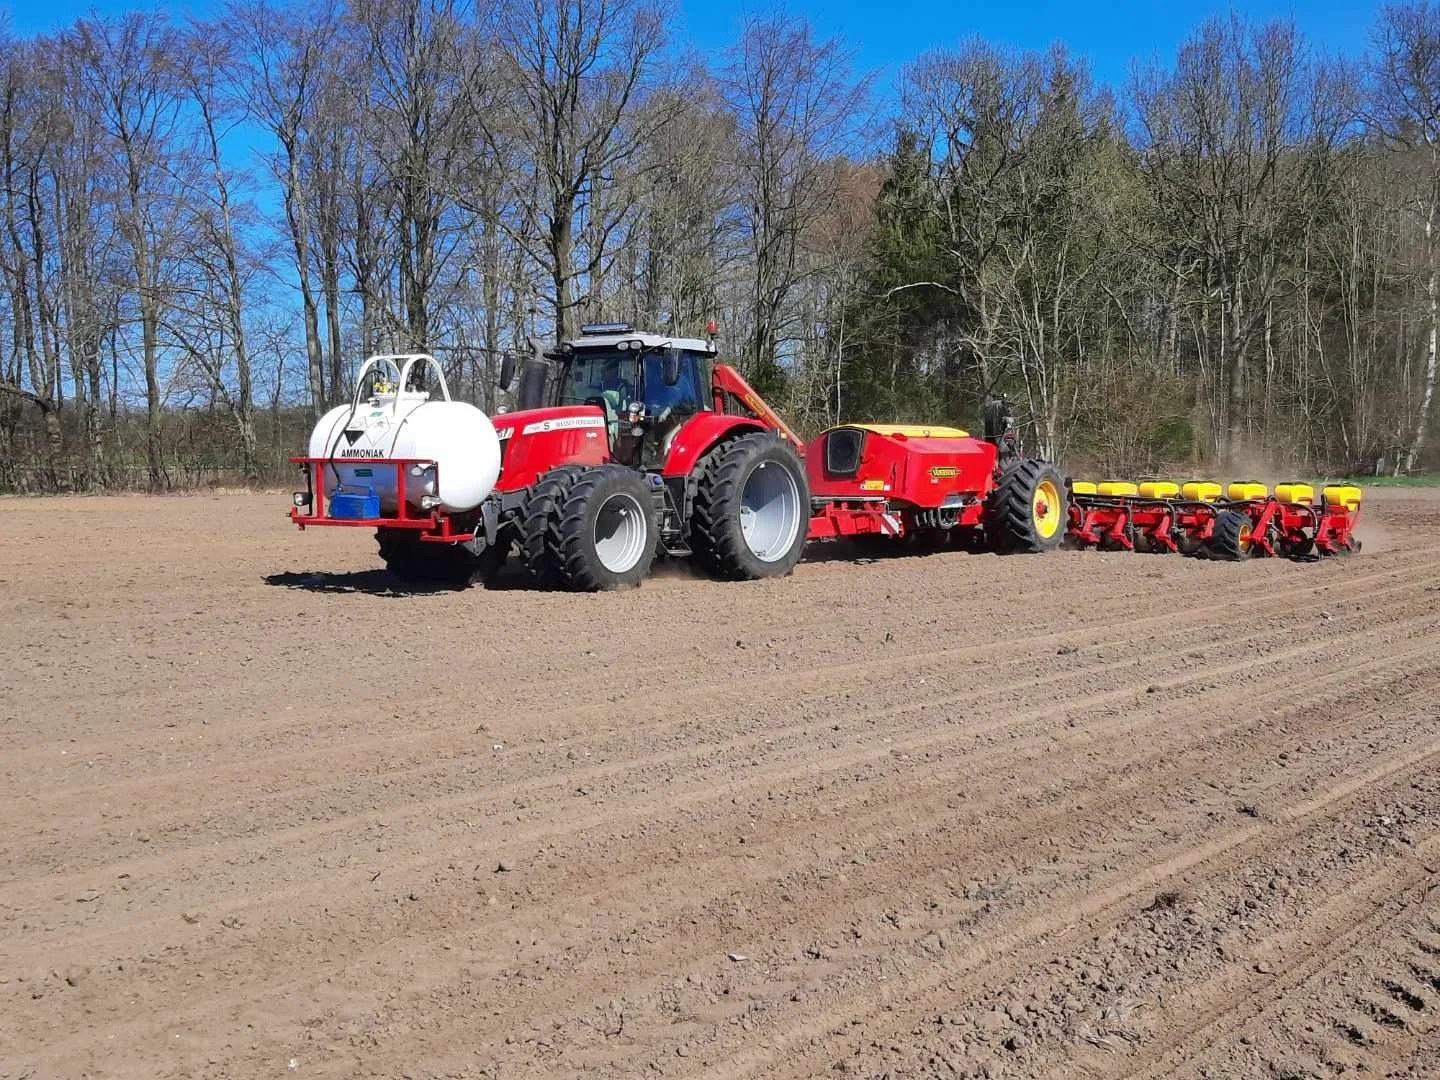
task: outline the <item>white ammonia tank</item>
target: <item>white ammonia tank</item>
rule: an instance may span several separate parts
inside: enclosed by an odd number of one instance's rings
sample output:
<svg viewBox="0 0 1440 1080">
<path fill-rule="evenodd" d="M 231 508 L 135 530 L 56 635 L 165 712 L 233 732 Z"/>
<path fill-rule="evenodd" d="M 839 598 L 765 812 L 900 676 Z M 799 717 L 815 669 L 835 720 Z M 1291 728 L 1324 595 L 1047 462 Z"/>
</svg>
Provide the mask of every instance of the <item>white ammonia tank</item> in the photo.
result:
<svg viewBox="0 0 1440 1080">
<path fill-rule="evenodd" d="M 424 354 L 370 358 L 358 374 L 356 400 L 328 411 L 319 421 L 309 440 L 309 457 L 328 459 L 321 472 L 327 499 L 343 486 L 349 492 L 370 492 L 379 498 L 381 515 L 393 515 L 399 510 L 396 470 L 393 466 L 370 464 L 378 459 L 419 459 L 438 463 L 436 467 L 408 466 L 405 471 L 405 497 L 412 511 L 420 509 L 424 496 L 439 497 L 438 508 L 459 512 L 474 509 L 492 492 L 500 472 L 500 445 L 491 421 L 481 410 L 467 403 L 450 400 L 439 363 Z M 399 389 L 412 383 L 412 369 L 427 363 L 441 393 L 435 401 L 429 392 Z"/>
</svg>

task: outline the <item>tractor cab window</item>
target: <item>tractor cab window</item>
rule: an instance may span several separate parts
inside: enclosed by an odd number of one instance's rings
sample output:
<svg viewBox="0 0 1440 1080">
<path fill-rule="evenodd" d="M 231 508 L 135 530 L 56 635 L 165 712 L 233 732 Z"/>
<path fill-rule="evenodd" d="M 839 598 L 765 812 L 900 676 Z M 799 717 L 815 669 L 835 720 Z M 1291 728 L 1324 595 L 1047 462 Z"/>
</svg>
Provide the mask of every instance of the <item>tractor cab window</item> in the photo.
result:
<svg viewBox="0 0 1440 1080">
<path fill-rule="evenodd" d="M 664 350 L 657 350 L 646 355 L 644 363 L 644 403 L 650 416 L 657 416 L 667 408 L 676 416 L 687 416 L 709 408 L 707 390 L 710 382 L 705 356 L 684 350 L 678 350 L 679 378 L 675 385 L 667 387 L 664 377 Z"/>
<path fill-rule="evenodd" d="M 575 405 L 602 400 L 608 408 L 607 412 L 619 415 L 632 402 L 643 401 L 647 413 L 654 418 L 667 408 L 679 417 L 709 409 L 709 377 L 708 358 L 701 354 L 685 350 L 677 350 L 679 378 L 675 386 L 666 385 L 664 377 L 664 349 L 653 349 L 642 352 L 627 350 L 591 348 L 575 350 L 563 371 L 556 404 Z"/>
<path fill-rule="evenodd" d="M 617 414 L 632 401 L 637 400 L 640 385 L 637 375 L 637 361 L 633 356 L 618 350 L 585 349 L 576 351 L 571 358 L 560 387 L 558 405 L 579 405 L 597 398 L 604 399 Z"/>
</svg>

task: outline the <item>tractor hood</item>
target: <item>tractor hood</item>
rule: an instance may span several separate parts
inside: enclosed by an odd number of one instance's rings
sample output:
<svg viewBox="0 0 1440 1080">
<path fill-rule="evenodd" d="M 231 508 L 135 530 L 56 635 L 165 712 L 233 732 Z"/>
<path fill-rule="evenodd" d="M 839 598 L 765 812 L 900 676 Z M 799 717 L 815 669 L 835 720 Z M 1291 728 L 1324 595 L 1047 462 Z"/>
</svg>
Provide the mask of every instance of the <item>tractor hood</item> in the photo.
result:
<svg viewBox="0 0 1440 1080">
<path fill-rule="evenodd" d="M 546 407 L 498 414 L 493 419 L 498 437 L 502 442 L 516 435 L 526 436 L 562 430 L 604 429 L 604 419 L 602 411 L 597 407 L 585 405 Z"/>
<path fill-rule="evenodd" d="M 566 464 L 599 465 L 609 460 L 609 446 L 605 418 L 601 409 L 587 404 L 539 408 L 500 414 L 494 417 L 496 436 L 500 440 L 502 468 L 497 490 L 504 492 L 528 487 L 553 468 Z"/>
</svg>

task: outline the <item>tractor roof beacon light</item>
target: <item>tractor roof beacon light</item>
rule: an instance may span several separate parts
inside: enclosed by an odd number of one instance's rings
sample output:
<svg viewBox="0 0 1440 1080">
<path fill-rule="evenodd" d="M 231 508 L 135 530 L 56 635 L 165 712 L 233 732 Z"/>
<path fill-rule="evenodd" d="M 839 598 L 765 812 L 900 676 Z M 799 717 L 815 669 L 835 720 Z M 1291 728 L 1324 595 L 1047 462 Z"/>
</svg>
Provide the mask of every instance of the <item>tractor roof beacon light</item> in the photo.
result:
<svg viewBox="0 0 1440 1080">
<path fill-rule="evenodd" d="M 633 328 L 629 322 L 612 322 L 610 323 L 600 323 L 584 324 L 580 327 L 580 331 L 583 336 L 594 336 L 632 332 Z"/>
</svg>

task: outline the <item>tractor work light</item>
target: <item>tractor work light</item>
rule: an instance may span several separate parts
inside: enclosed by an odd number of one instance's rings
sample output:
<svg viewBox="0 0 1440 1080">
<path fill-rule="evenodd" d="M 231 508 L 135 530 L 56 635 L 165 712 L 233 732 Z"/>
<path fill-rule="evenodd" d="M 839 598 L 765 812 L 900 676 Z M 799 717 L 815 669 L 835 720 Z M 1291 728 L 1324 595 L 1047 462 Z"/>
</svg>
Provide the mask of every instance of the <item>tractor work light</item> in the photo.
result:
<svg viewBox="0 0 1440 1080">
<path fill-rule="evenodd" d="M 610 323 L 601 323 L 583 324 L 580 329 L 582 335 L 588 336 L 614 334 L 631 332 L 633 328 L 629 322 L 614 322 Z"/>
<path fill-rule="evenodd" d="M 297 491 L 293 493 L 293 503 L 296 507 L 301 508 L 308 507 L 311 503 L 312 497 L 309 491 Z"/>
</svg>

